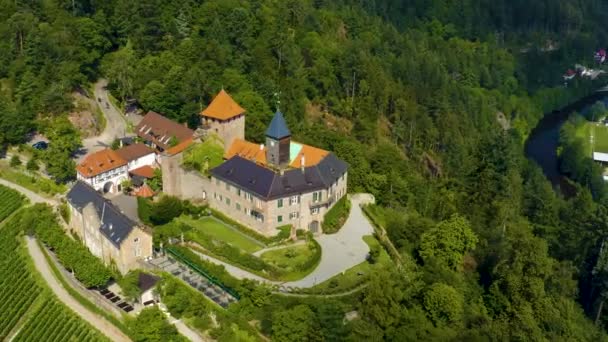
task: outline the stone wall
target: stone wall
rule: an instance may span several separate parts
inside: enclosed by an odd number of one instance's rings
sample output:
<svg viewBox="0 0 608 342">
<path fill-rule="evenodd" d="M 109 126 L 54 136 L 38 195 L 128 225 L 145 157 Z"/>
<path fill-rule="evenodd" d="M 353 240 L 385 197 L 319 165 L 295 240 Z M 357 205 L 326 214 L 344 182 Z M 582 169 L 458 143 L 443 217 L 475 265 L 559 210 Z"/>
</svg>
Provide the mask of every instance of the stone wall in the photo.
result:
<svg viewBox="0 0 608 342">
<path fill-rule="evenodd" d="M 183 199 L 198 200 L 206 200 L 210 182 L 208 178 L 196 171 L 190 171 L 186 170 L 181 166 L 184 154 L 180 153 L 173 156 L 161 155 L 161 166 L 163 182 L 163 193 Z"/>
<path fill-rule="evenodd" d="M 245 133 L 245 115 L 243 114 L 225 121 L 209 118 L 203 118 L 203 125 L 208 125 L 210 131 L 217 134 L 224 142 L 224 152 L 228 151 L 234 140 L 238 138 L 240 139 L 244 139 Z"/>
</svg>

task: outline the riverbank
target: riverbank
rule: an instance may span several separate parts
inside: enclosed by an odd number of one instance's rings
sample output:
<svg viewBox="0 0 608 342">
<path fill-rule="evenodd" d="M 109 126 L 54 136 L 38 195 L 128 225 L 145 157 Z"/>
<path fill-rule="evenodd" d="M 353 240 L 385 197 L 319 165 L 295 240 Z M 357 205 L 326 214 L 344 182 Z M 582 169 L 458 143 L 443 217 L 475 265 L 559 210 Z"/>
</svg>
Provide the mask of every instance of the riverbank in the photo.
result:
<svg viewBox="0 0 608 342">
<path fill-rule="evenodd" d="M 562 126 L 574 112 L 582 112 L 599 100 L 608 98 L 608 91 L 597 91 L 559 109 L 545 115 L 531 132 L 525 144 L 525 153 L 526 157 L 536 162 L 542 168 L 543 172 L 552 184 L 568 197 L 574 194 L 574 187 L 570 182 L 567 177 L 561 174 L 559 167 L 559 160 L 557 152 L 559 146 L 560 130 Z"/>
</svg>

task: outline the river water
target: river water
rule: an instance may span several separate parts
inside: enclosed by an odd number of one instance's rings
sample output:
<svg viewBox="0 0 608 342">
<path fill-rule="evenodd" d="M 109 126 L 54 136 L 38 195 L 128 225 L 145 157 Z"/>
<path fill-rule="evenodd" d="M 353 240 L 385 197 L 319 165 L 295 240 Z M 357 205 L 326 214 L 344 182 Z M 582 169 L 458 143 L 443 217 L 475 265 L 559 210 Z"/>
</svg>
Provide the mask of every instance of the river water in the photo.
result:
<svg viewBox="0 0 608 342">
<path fill-rule="evenodd" d="M 606 103 L 608 100 L 608 93 L 604 92 L 596 92 L 573 103 L 561 109 L 546 114 L 532 131 L 526 142 L 525 149 L 526 156 L 540 165 L 545 175 L 555 187 L 558 187 L 567 198 L 574 193 L 574 187 L 568 182 L 566 177 L 559 172 L 557 149 L 559 145 L 559 133 L 562 126 L 573 112 L 583 113 L 596 102 L 601 100 Z"/>
</svg>

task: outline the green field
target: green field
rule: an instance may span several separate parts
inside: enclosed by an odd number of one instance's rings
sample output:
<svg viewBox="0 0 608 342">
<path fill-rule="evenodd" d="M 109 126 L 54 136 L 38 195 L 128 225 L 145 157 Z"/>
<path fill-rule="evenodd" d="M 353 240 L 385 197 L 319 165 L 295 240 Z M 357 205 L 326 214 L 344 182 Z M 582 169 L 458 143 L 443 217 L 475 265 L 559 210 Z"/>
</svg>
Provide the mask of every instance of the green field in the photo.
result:
<svg viewBox="0 0 608 342">
<path fill-rule="evenodd" d="M 224 150 L 222 141 L 217 137 L 212 135 L 202 143 L 195 144 L 189 148 L 184 152 L 183 165 L 187 168 L 193 169 L 205 174 L 207 174 L 209 170 L 219 165 L 223 162 Z"/>
<path fill-rule="evenodd" d="M 280 280 L 287 281 L 297 280 L 302 278 L 314 270 L 318 264 L 321 258 L 321 251 L 319 246 L 312 242 L 307 242 L 309 243 L 292 246 L 265 252 L 260 256 L 262 260 L 280 270 L 284 273 L 280 278 Z"/>
<path fill-rule="evenodd" d="M 602 124 L 597 124 L 589 122 L 586 122 L 577 129 L 576 136 L 582 139 L 585 144 L 586 150 L 590 157 L 592 155 L 592 151 L 599 152 L 608 153 L 608 127 Z M 591 135 L 593 135 L 593 146 L 591 146 Z"/>
<path fill-rule="evenodd" d="M 213 238 L 227 243 L 248 253 L 256 252 L 264 247 L 261 243 L 256 243 L 252 238 L 241 233 L 238 230 L 230 228 L 218 220 L 211 217 L 204 217 L 200 219 L 195 219 L 185 216 L 183 216 L 176 220 L 182 222 L 194 228 L 189 235 L 194 241 L 197 241 L 197 230 Z"/>
<path fill-rule="evenodd" d="M 1 276 L 0 281 L 0 340 L 5 340 L 8 335 L 18 334 L 12 337 L 14 341 L 107 341 L 104 337 L 97 331 L 56 300 L 50 291 L 34 270 L 31 260 L 27 254 L 22 242 L 22 227 L 16 222 L 20 219 L 19 213 L 11 219 L 0 225 L 0 272 Z M 4 194 L 8 191 L 4 188 L 0 188 Z"/>
</svg>

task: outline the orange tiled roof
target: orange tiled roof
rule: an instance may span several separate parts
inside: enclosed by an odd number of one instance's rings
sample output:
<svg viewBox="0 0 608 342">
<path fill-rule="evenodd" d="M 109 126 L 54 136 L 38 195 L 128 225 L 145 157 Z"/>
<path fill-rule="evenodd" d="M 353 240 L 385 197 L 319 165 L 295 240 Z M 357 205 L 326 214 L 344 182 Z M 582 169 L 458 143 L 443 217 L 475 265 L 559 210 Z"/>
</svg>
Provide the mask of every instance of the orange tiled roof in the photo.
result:
<svg viewBox="0 0 608 342">
<path fill-rule="evenodd" d="M 135 193 L 136 196 L 146 198 L 155 196 L 154 195 L 154 191 L 146 184 L 145 184 L 139 188 Z"/>
<path fill-rule="evenodd" d="M 154 168 L 148 165 L 144 165 L 144 166 L 129 171 L 131 174 L 146 178 L 153 178 L 154 176 Z"/>
<path fill-rule="evenodd" d="M 225 154 L 223 158 L 227 160 L 237 155 L 245 159 L 252 160 L 259 164 L 266 165 L 267 162 L 266 157 L 266 148 L 264 147 L 260 150 L 260 145 L 241 139 L 235 139 L 227 152 Z M 330 153 L 322 149 L 311 146 L 310 145 L 300 144 L 302 147 L 300 151 L 295 158 L 291 161 L 290 166 L 296 168 L 301 167 L 302 156 L 304 156 L 304 167 L 308 167 L 316 165 Z"/>
<path fill-rule="evenodd" d="M 105 149 L 100 151 L 87 155 L 83 161 L 76 167 L 78 172 L 85 177 L 88 178 L 96 176 L 100 174 L 114 169 L 127 164 L 127 161 L 122 158 L 114 151 L 110 149 Z"/>
<path fill-rule="evenodd" d="M 304 167 L 308 167 L 316 165 L 324 158 L 329 154 L 329 152 L 309 145 L 302 144 L 302 148 L 296 157 L 291 161 L 290 166 L 296 168 L 304 166 Z M 304 156 L 304 165 L 302 165 L 302 156 Z"/>
<path fill-rule="evenodd" d="M 181 152 L 182 152 L 191 145 L 193 144 L 193 139 L 192 137 L 185 140 L 177 145 L 173 147 L 168 148 L 165 152 L 170 155 L 175 155 Z"/>
<path fill-rule="evenodd" d="M 245 113 L 245 111 L 240 105 L 236 103 L 228 93 L 222 89 L 215 97 L 211 102 L 206 109 L 201 112 L 201 115 L 221 120 L 226 120 L 230 119 L 234 117 Z"/>
<path fill-rule="evenodd" d="M 266 164 L 266 157 L 265 148 L 260 149 L 260 145 L 241 139 L 236 138 L 233 142 L 228 151 L 225 153 L 224 158 L 228 160 L 229 159 L 236 155 L 238 155 L 246 159 L 253 160 L 260 164 Z"/>
</svg>

